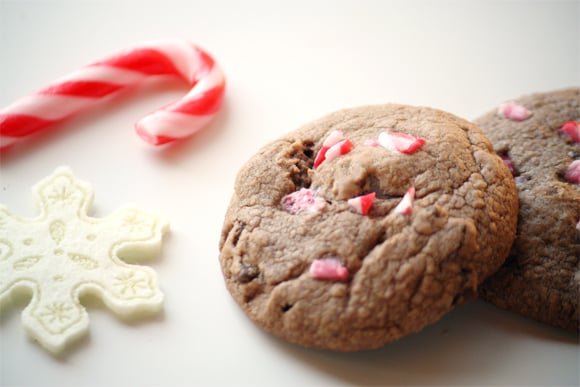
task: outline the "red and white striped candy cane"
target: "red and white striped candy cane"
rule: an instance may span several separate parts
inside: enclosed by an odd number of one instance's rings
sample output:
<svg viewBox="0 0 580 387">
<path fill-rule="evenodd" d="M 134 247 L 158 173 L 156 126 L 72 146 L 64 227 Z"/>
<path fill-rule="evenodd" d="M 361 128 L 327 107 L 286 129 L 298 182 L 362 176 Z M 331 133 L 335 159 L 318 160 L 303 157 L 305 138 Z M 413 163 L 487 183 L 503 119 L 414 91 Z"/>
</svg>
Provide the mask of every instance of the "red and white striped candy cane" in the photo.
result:
<svg viewBox="0 0 580 387">
<path fill-rule="evenodd" d="M 222 72 L 211 56 L 196 46 L 186 41 L 154 41 L 129 49 L 80 69 L 56 81 L 40 91 L 19 100 L 0 111 L 0 150 L 37 132 L 60 123 L 81 111 L 95 106 L 99 101 L 117 94 L 140 83 L 148 78 L 163 76 L 176 77 L 187 82 L 193 87 L 183 98 L 149 114 L 135 124 L 137 133 L 148 142 L 155 145 L 166 144 L 191 135 L 210 122 L 221 106 L 225 88 L 225 80 Z"/>
</svg>

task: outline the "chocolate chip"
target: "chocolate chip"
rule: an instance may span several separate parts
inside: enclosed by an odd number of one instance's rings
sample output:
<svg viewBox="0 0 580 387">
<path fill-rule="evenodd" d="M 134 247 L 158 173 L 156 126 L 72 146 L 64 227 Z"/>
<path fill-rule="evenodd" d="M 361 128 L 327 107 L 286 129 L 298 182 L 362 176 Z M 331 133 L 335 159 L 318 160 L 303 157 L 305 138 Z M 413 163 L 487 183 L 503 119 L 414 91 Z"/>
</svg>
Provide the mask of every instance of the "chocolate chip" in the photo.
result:
<svg viewBox="0 0 580 387">
<path fill-rule="evenodd" d="M 287 312 L 294 306 L 291 304 L 286 303 L 284 304 L 283 304 L 281 308 L 283 312 Z"/>
<path fill-rule="evenodd" d="M 246 263 L 242 263 L 242 267 L 238 273 L 237 278 L 240 283 L 246 283 L 250 282 L 259 275 L 259 270 L 256 266 L 249 264 Z"/>
</svg>

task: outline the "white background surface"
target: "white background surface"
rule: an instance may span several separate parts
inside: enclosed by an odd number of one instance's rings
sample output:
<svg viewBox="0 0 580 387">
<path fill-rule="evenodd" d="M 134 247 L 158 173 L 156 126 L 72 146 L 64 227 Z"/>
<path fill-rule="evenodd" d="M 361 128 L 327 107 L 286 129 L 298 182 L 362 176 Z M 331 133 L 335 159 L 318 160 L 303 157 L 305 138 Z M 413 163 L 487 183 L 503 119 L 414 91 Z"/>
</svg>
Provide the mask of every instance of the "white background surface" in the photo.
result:
<svg viewBox="0 0 580 387">
<path fill-rule="evenodd" d="M 579 350 L 577 336 L 528 321 L 478 301 L 456 309 L 437 324 L 379 350 L 353 354 L 339 354 L 298 348 L 268 336 L 251 324 L 225 290 L 218 261 L 218 244 L 223 216 L 232 192 L 234 177 L 243 162 L 271 139 L 338 108 L 374 103 L 393 102 L 433 106 L 471 120 L 501 102 L 527 93 L 580 85 L 580 2 L 576 1 L 249 1 L 16 1 L 0 0 L 0 107 L 37 90 L 58 77 L 116 51 L 150 39 L 183 37 L 208 49 L 224 69 L 228 82 L 225 106 L 211 126 L 192 139 L 164 150 L 152 149 L 133 133 L 132 123 L 150 111 L 184 95 L 186 87 L 153 83 L 33 139 L 0 157 L 0 201 L 14 213 L 28 217 L 37 215 L 29 193 L 31 186 L 61 165 L 69 165 L 79 179 L 90 182 L 96 191 L 93 216 L 104 216 L 128 204 L 164 215 L 171 223 L 172 232 L 165 240 L 162 256 L 149 263 L 156 271 L 166 298 L 163 314 L 131 325 L 118 319 L 102 305 L 90 305 L 91 334 L 61 357 L 54 357 L 30 340 L 20 325 L 21 303 L 5 309 L 0 319 L 0 385 L 220 385 L 283 386 L 428 384 L 449 385 L 579 385 Z"/>
</svg>

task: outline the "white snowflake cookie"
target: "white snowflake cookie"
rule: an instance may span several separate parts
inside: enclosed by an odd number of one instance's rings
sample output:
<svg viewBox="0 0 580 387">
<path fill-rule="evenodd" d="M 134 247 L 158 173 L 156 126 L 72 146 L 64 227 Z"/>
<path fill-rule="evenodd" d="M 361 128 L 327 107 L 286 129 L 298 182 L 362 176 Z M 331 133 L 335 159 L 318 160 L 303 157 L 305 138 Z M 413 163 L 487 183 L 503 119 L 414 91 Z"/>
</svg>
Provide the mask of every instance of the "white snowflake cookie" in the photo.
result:
<svg viewBox="0 0 580 387">
<path fill-rule="evenodd" d="M 77 180 L 68 167 L 60 167 L 50 176 L 35 185 L 33 195 L 41 214 L 35 218 L 21 218 L 11 213 L 4 207 L 0 205 L 0 305 L 6 305 L 12 295 L 20 294 L 23 290 L 32 292 L 32 298 L 22 313 L 22 322 L 30 335 L 44 347 L 54 353 L 61 352 L 67 344 L 88 332 L 89 318 L 85 309 L 78 300 L 84 294 L 96 295 L 113 311 L 123 317 L 159 311 L 163 301 L 163 295 L 157 286 L 156 275 L 152 268 L 130 264 L 159 253 L 163 234 L 168 230 L 168 224 L 157 216 L 138 209 L 123 209 L 103 218 L 93 218 L 86 215 L 93 201 L 93 188 L 88 184 Z"/>
</svg>

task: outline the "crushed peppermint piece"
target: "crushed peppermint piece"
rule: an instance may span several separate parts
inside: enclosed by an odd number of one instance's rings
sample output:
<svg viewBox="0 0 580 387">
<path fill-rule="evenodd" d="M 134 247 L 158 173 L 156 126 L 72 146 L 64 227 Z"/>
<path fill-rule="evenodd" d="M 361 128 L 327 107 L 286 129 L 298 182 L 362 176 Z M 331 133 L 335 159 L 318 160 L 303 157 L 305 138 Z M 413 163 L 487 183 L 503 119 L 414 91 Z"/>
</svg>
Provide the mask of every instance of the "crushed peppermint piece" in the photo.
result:
<svg viewBox="0 0 580 387">
<path fill-rule="evenodd" d="M 403 197 L 399 204 L 395 207 L 393 211 L 398 214 L 406 215 L 410 215 L 412 212 L 412 205 L 414 200 L 415 194 L 415 189 L 414 187 L 410 187 Z"/>
<path fill-rule="evenodd" d="M 531 116 L 533 113 L 523 106 L 517 104 L 513 102 L 505 102 L 507 103 L 500 104 L 498 108 L 498 113 L 499 115 L 514 121 L 521 121 L 525 120 Z"/>
<path fill-rule="evenodd" d="M 389 131 L 384 131 L 379 134 L 378 141 L 380 145 L 389 150 L 398 152 L 406 154 L 413 154 L 422 147 L 426 143 L 425 139 L 416 137 L 406 133 L 393 132 Z"/>
<path fill-rule="evenodd" d="M 576 226 L 576 228 L 580 233 L 580 219 L 579 219 Z"/>
<path fill-rule="evenodd" d="M 318 196 L 315 190 L 306 188 L 301 188 L 301 189 L 285 196 L 282 200 L 282 208 L 291 214 L 297 214 L 304 211 L 311 213 L 315 213 L 321 211 L 326 207 L 327 203 L 322 197 Z"/>
<path fill-rule="evenodd" d="M 348 279 L 349 273 L 347 268 L 343 265 L 341 261 L 335 258 L 326 258 L 322 259 L 317 259 L 313 261 L 310 267 L 309 271 L 311 276 L 316 279 L 323 280 L 333 280 L 344 281 Z"/>
<path fill-rule="evenodd" d="M 322 146 L 315 158 L 314 164 L 314 168 L 318 167 L 322 162 L 326 160 L 326 153 L 330 148 L 338 143 L 343 140 L 343 132 L 340 130 L 335 130 L 329 134 L 329 135 L 324 141 Z"/>
<path fill-rule="evenodd" d="M 565 175 L 566 180 L 571 183 L 580 184 L 580 160 L 575 160 L 569 165 Z"/>
<path fill-rule="evenodd" d="M 376 195 L 375 191 L 370 193 L 352 198 L 347 201 L 350 207 L 360 214 L 367 215 L 374 201 Z"/>
<path fill-rule="evenodd" d="M 326 153 L 325 157 L 325 161 L 330 161 L 348 153 L 353 149 L 353 144 L 349 139 L 345 139 L 332 146 Z"/>
<path fill-rule="evenodd" d="M 579 143 L 580 141 L 580 123 L 576 121 L 568 121 L 564 123 L 560 129 L 560 132 L 569 137 L 575 143 Z"/>
</svg>

